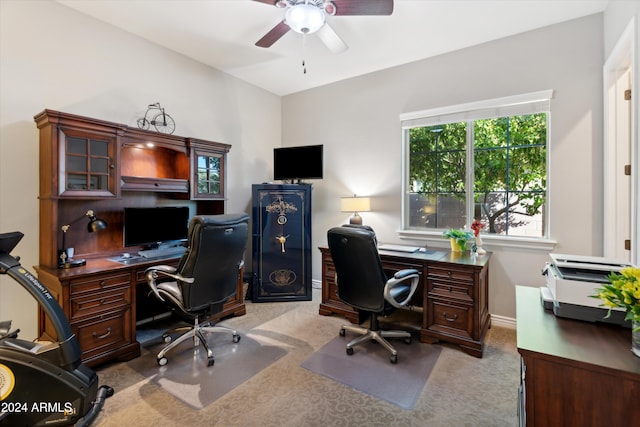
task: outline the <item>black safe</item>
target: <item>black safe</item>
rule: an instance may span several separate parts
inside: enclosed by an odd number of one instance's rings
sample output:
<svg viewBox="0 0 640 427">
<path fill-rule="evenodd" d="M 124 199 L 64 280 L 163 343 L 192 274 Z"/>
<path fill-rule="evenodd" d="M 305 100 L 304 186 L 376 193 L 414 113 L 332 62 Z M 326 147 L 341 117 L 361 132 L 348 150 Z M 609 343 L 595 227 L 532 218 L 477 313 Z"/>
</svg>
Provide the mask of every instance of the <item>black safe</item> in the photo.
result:
<svg viewBox="0 0 640 427">
<path fill-rule="evenodd" d="M 252 229 L 253 263 L 252 300 L 256 302 L 279 301 L 307 301 L 312 299 L 311 284 L 311 184 L 253 184 L 252 189 Z"/>
</svg>

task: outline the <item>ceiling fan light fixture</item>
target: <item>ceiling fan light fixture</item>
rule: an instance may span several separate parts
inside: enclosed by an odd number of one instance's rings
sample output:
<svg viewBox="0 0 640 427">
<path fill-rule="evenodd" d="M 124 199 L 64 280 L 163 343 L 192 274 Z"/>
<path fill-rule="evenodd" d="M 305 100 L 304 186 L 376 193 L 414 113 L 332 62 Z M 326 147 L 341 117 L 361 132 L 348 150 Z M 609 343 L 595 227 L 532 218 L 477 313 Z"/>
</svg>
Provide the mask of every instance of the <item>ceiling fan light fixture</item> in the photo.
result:
<svg viewBox="0 0 640 427">
<path fill-rule="evenodd" d="M 303 34 L 310 34 L 319 30 L 325 23 L 325 16 L 324 11 L 316 6 L 308 4 L 298 4 L 289 8 L 288 8 L 285 14 L 285 21 L 290 28 L 296 32 Z"/>
</svg>

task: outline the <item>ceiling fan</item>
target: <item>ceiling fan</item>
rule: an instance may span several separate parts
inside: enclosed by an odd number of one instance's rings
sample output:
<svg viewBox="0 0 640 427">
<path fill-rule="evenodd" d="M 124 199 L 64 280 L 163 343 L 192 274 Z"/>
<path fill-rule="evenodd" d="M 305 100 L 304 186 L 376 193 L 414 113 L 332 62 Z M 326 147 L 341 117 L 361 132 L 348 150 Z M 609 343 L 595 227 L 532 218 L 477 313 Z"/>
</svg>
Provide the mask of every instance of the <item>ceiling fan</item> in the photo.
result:
<svg viewBox="0 0 640 427">
<path fill-rule="evenodd" d="M 335 53 L 339 53 L 347 49 L 347 45 L 326 21 L 326 16 L 367 15 L 391 15 L 393 11 L 393 0 L 253 0 L 258 2 L 268 4 L 285 10 L 285 18 L 255 43 L 256 46 L 267 48 L 271 46 L 290 30 L 303 34 L 316 34 L 329 50 Z"/>
</svg>

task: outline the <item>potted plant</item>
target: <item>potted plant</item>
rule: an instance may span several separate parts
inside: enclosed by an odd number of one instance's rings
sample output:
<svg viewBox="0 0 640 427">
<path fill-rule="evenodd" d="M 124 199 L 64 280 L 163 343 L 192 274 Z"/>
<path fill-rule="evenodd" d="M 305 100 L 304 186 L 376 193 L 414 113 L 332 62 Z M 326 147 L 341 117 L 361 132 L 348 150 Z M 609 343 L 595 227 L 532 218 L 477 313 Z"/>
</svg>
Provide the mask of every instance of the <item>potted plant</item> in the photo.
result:
<svg viewBox="0 0 640 427">
<path fill-rule="evenodd" d="M 602 299 L 603 303 L 602 305 L 609 308 L 609 310 L 605 318 L 610 316 L 612 308 L 622 308 L 626 310 L 626 315 L 625 320 L 631 321 L 632 325 L 632 350 L 635 355 L 640 357 L 640 268 L 628 266 L 624 268 L 618 273 L 611 273 L 608 277 L 609 282 L 596 289 L 597 294 L 591 297 Z"/>
<path fill-rule="evenodd" d="M 466 244 L 473 236 L 472 232 L 461 230 L 451 229 L 444 232 L 443 236 L 450 239 L 451 249 L 454 252 L 461 252 L 467 250 Z"/>
</svg>

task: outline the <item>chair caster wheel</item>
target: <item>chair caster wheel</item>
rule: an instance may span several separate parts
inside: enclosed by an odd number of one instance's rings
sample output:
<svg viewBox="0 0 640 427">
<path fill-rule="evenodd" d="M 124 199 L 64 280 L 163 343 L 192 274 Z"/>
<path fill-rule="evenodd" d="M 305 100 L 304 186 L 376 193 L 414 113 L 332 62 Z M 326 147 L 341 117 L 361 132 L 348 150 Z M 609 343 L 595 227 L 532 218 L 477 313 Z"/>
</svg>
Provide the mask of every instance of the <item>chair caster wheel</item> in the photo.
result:
<svg viewBox="0 0 640 427">
<path fill-rule="evenodd" d="M 165 343 L 170 343 L 172 341 L 172 337 L 170 335 L 164 334 L 163 333 L 162 340 Z"/>
<path fill-rule="evenodd" d="M 392 355 L 390 358 L 390 362 L 393 364 L 397 364 L 398 359 L 397 355 Z"/>
<path fill-rule="evenodd" d="M 346 330 L 343 328 L 341 328 L 339 332 L 339 335 L 344 337 L 346 334 Z"/>
<path fill-rule="evenodd" d="M 412 337 L 407 337 L 409 338 L 405 338 L 404 341 L 407 344 L 411 344 L 412 342 Z"/>
<path fill-rule="evenodd" d="M 347 348 L 346 350 L 346 354 L 350 356 L 353 355 L 354 351 L 353 348 Z"/>
<path fill-rule="evenodd" d="M 209 359 L 208 357 L 207 365 L 208 367 L 213 366 L 215 362 L 213 358 L 214 357 L 210 357 Z"/>
<path fill-rule="evenodd" d="M 238 343 L 240 341 L 241 337 L 240 335 L 236 334 L 234 334 L 233 337 L 233 343 Z"/>
<path fill-rule="evenodd" d="M 168 359 L 165 357 L 160 357 L 162 358 L 158 358 L 157 361 L 158 365 L 163 366 L 164 366 L 168 363 Z"/>
</svg>

